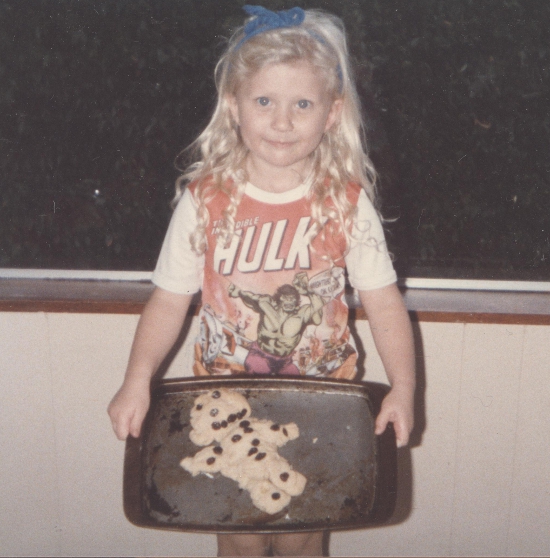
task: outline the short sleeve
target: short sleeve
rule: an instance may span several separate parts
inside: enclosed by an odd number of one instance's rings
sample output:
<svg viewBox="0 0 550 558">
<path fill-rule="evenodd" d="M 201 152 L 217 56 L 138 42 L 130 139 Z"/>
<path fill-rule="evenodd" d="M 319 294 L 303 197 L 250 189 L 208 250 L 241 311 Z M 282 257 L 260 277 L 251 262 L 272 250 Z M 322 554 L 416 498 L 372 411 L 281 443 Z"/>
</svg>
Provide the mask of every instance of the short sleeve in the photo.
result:
<svg viewBox="0 0 550 558">
<path fill-rule="evenodd" d="M 177 205 L 170 222 L 152 278 L 153 283 L 158 287 L 177 294 L 193 294 L 201 290 L 204 268 L 204 255 L 199 256 L 191 249 L 190 236 L 195 229 L 197 222 L 197 207 L 190 190 L 186 190 Z"/>
<path fill-rule="evenodd" d="M 387 247 L 381 222 L 379 216 L 365 192 L 361 191 L 357 203 L 358 209 L 354 224 L 350 249 L 345 259 L 350 283 L 353 288 L 360 290 L 371 290 L 383 287 L 396 282 L 397 278 Z"/>
</svg>

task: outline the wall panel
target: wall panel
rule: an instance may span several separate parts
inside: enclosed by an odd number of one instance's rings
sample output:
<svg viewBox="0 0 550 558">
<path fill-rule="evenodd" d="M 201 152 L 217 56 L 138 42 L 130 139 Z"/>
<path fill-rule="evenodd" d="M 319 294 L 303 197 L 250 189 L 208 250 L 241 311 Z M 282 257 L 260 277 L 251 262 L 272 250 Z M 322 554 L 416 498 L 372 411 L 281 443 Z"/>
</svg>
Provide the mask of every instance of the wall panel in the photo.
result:
<svg viewBox="0 0 550 558">
<path fill-rule="evenodd" d="M 131 536 L 133 529 L 122 514 L 121 494 L 122 465 L 124 445 L 114 437 L 106 409 L 123 376 L 137 320 L 137 316 L 58 314 L 50 314 L 50 330 L 52 354 L 56 356 L 52 361 L 52 370 L 56 428 L 58 441 L 56 465 L 60 476 L 59 501 L 62 512 L 62 554 L 67 556 L 112 555 L 118 551 L 123 555 L 134 555 L 143 553 L 143 538 Z"/>
<path fill-rule="evenodd" d="M 6 556 L 37 555 L 57 555 L 60 545 L 60 518 L 58 500 L 58 472 L 56 468 L 57 433 L 55 429 L 53 396 L 51 383 L 50 350 L 48 332 L 48 317 L 42 313 L 28 314 L 0 313 L 0 371 L 2 387 L 0 391 L 0 422 L 2 498 L 0 498 L 0 552 Z"/>
<path fill-rule="evenodd" d="M 414 326 L 418 349 L 419 382 L 417 416 L 412 448 L 400 451 L 399 524 L 332 535 L 333 556 L 548 555 L 550 548 L 547 526 L 550 522 L 550 451 L 547 439 L 550 420 L 550 326 L 421 323 Z M 138 317 L 132 315 L 0 313 L 0 368 L 3 389 L 0 395 L 1 472 L 5 495 L 0 501 L 0 555 L 56 556 L 117 555 L 212 556 L 215 552 L 215 536 L 157 531 L 133 527 L 123 515 L 121 487 L 124 444 L 115 439 L 105 410 L 122 378 Z M 358 321 L 357 328 L 368 356 L 367 380 L 384 381 L 384 374 L 366 322 Z M 192 340 L 198 324 L 195 318 L 189 338 L 174 359 L 167 377 L 189 375 L 192 359 Z"/>
<path fill-rule="evenodd" d="M 550 556 L 550 514 L 549 510 L 550 494 L 550 453 L 549 448 L 550 414 L 550 402 L 548 386 L 550 382 L 550 327 L 529 326 L 526 331 L 520 382 L 518 415 L 514 427 L 515 438 L 514 453 L 513 481 L 510 487 L 511 493 L 507 547 L 507 555 L 540 556 Z"/>
<path fill-rule="evenodd" d="M 512 484 L 515 437 L 515 423 L 518 411 L 518 397 L 525 326 L 466 324 L 465 329 L 464 350 L 462 360 L 459 423 L 457 445 L 451 554 L 486 555 L 502 555 L 506 553 L 507 528 L 510 509 L 510 488 Z"/>
</svg>

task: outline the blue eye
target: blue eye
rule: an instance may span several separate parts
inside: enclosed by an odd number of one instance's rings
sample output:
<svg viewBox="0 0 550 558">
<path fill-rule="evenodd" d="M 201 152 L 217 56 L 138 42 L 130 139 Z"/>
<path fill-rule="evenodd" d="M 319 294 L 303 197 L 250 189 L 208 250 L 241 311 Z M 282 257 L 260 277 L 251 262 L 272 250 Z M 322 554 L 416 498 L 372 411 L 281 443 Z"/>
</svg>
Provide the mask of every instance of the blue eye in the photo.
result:
<svg viewBox="0 0 550 558">
<path fill-rule="evenodd" d="M 307 100 L 303 99 L 299 101 L 298 102 L 297 104 L 300 109 L 305 109 L 309 107 L 311 103 Z"/>
<path fill-rule="evenodd" d="M 264 107 L 269 105 L 269 98 L 265 97 L 261 97 L 257 99 L 257 101 L 261 106 L 265 106 Z"/>
</svg>

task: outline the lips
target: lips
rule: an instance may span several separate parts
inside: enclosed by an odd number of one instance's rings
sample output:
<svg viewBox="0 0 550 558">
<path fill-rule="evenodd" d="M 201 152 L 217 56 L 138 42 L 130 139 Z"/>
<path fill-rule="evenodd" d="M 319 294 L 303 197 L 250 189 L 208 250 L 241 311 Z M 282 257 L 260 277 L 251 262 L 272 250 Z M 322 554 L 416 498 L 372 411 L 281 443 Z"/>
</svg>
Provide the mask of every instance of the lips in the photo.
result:
<svg viewBox="0 0 550 558">
<path fill-rule="evenodd" d="M 283 148 L 281 149 L 287 148 L 292 146 L 296 143 L 295 142 L 266 140 L 267 143 L 272 146 L 276 148 Z"/>
</svg>

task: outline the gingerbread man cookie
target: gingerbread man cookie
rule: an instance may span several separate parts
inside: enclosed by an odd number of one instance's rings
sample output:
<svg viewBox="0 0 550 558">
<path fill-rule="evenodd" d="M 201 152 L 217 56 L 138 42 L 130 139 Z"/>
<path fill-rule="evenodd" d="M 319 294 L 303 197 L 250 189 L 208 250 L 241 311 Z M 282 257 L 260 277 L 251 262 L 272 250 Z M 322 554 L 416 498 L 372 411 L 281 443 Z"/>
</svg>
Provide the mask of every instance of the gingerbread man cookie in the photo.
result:
<svg viewBox="0 0 550 558">
<path fill-rule="evenodd" d="M 305 476 L 294 470 L 286 460 L 278 454 L 278 448 L 299 437 L 299 429 L 295 423 L 280 425 L 268 420 L 253 419 L 250 415 L 251 409 L 245 397 L 238 393 L 227 389 L 217 389 L 200 396 L 195 400 L 191 415 L 191 426 L 190 438 L 195 444 L 207 446 L 192 456 L 181 460 L 181 466 L 194 476 L 203 473 L 219 473 L 237 482 L 239 487 L 248 491 L 255 506 L 270 514 L 277 513 L 289 504 L 291 497 L 300 495 L 303 491 L 307 480 Z"/>
</svg>

